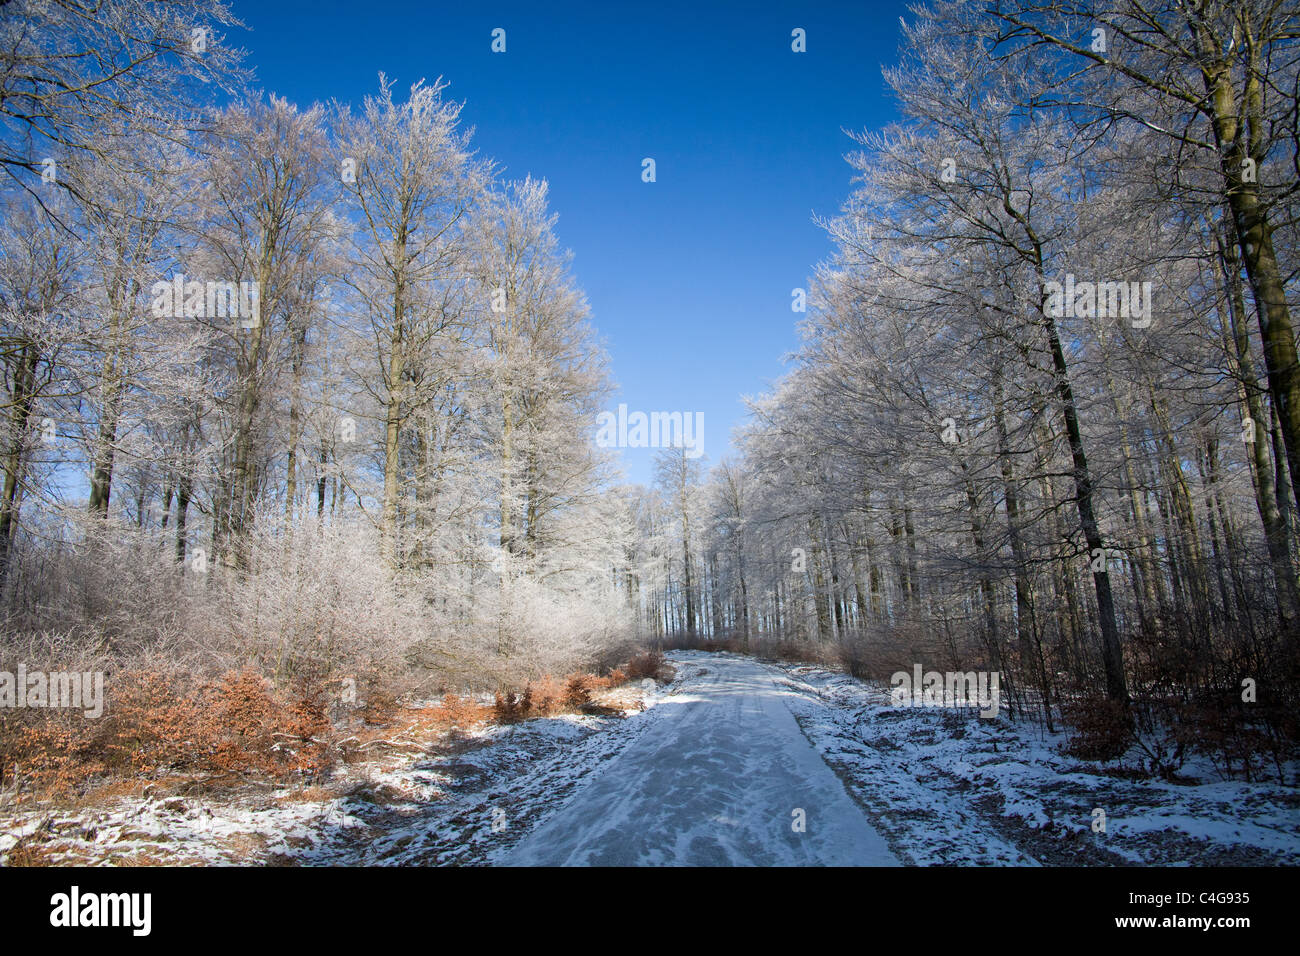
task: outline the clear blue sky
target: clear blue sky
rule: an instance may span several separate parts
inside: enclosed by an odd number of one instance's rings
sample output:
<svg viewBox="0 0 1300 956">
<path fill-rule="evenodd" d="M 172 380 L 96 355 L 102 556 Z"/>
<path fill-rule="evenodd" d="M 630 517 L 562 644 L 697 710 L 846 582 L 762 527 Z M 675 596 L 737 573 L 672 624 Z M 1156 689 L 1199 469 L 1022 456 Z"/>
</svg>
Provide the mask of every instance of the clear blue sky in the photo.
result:
<svg viewBox="0 0 1300 956">
<path fill-rule="evenodd" d="M 710 464 L 728 452 L 731 429 L 745 417 L 741 396 L 758 394 L 783 372 L 782 356 L 797 344 L 790 296 L 831 248 L 811 215 L 834 213 L 850 189 L 850 169 L 841 157 L 853 147 L 842 129 L 878 128 L 894 116 L 879 69 L 895 60 L 902 3 L 621 2 L 476 3 L 303 0 L 234 0 L 234 11 L 251 27 L 228 38 L 248 49 L 261 87 L 304 105 L 333 98 L 355 103 L 376 90 L 381 69 L 403 89 L 419 78 L 448 80 L 448 96 L 462 102 L 480 154 L 497 160 L 510 178 L 547 178 L 560 242 L 574 253 L 573 271 L 589 299 L 619 389 L 610 406 L 626 401 L 630 410 L 704 412 L 704 451 Z M 649 482 L 651 451 L 623 452 L 629 479 Z M 657 160 L 657 183 L 641 182 L 641 161 L 648 156 Z M 507 52 L 491 53 L 491 31 L 506 29 Z M 806 30 L 807 53 L 791 52 L 791 30 Z"/>
</svg>

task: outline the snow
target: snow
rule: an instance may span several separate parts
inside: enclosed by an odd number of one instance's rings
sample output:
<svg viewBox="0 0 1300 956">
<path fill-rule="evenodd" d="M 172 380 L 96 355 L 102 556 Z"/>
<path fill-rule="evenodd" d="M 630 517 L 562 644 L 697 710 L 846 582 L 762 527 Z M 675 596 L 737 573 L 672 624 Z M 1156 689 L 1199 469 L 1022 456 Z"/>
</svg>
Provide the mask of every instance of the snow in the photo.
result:
<svg viewBox="0 0 1300 956">
<path fill-rule="evenodd" d="M 821 755 L 840 771 L 902 860 L 919 865 L 1197 865 L 1290 864 L 1300 863 L 1300 793 L 1295 786 L 1218 780 L 1208 763 L 1188 763 L 1181 783 L 1116 774 L 1114 766 L 1079 761 L 1064 754 L 1065 735 L 1047 733 L 1001 716 L 990 720 L 945 709 L 893 707 L 886 688 L 813 667 L 780 663 L 794 695 L 794 712 Z M 1092 828 L 1095 809 L 1105 810 L 1106 831 L 1096 834 Z"/>
<path fill-rule="evenodd" d="M 591 783 L 500 861 L 511 865 L 892 865 L 898 862 L 836 776 L 803 736 L 786 700 L 789 696 L 773 670 L 747 658 L 678 654 L 675 662 L 687 666 L 689 693 L 679 693 L 653 710 L 652 724 Z"/>
<path fill-rule="evenodd" d="M 224 865 L 243 863 L 417 865 L 960 865 L 1119 864 L 1208 865 L 1300 862 L 1300 797 L 1295 786 L 1217 780 L 1208 766 L 1191 782 L 1136 779 L 1063 755 L 1064 738 L 1011 722 L 938 708 L 893 708 L 886 689 L 818 668 L 696 651 L 670 654 L 678 675 L 669 685 L 630 685 L 619 691 L 630 706 L 628 717 L 568 715 L 486 728 L 410 752 L 343 766 L 328 786 L 197 791 L 173 796 L 122 796 L 87 808 L 0 810 L 0 861 L 25 836 L 37 835 L 47 863 L 106 865 L 127 862 Z M 1106 810 L 1106 833 L 1091 832 L 1095 808 Z"/>
</svg>

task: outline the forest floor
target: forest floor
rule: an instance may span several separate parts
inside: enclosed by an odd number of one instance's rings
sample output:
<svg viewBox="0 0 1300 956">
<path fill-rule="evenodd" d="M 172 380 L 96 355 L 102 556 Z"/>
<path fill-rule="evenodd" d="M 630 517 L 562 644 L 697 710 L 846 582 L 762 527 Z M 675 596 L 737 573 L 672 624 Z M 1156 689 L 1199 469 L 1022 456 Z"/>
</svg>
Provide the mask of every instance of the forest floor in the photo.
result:
<svg viewBox="0 0 1300 956">
<path fill-rule="evenodd" d="M 790 693 L 789 704 L 805 733 L 861 804 L 902 862 L 920 865 L 1294 865 L 1300 862 L 1300 788 L 1295 765 L 1286 768 L 1290 785 L 1223 780 L 1206 760 L 1188 760 L 1174 782 L 1143 776 L 1121 762 L 1097 763 L 1065 756 L 1066 737 L 1004 716 L 988 719 L 944 708 L 893 707 L 887 689 L 815 667 L 781 664 Z M 1093 832 L 1094 810 L 1105 812 L 1105 832 Z"/>
<path fill-rule="evenodd" d="M 673 652 L 674 680 L 625 685 L 603 701 L 623 716 L 563 715 L 402 741 L 384 757 L 341 766 L 329 779 L 292 787 L 257 781 L 161 780 L 83 801 L 0 811 L 0 861 L 11 864 L 197 865 L 870 864 L 968 865 L 1289 864 L 1300 862 L 1300 787 L 1219 780 L 1211 768 L 1189 765 L 1176 783 L 1138 777 L 1116 766 L 1085 763 L 1063 755 L 1064 738 L 1027 725 L 937 709 L 892 707 L 886 689 L 820 668 L 700 652 Z M 1092 832 L 1096 808 L 1106 812 L 1106 833 Z"/>
</svg>

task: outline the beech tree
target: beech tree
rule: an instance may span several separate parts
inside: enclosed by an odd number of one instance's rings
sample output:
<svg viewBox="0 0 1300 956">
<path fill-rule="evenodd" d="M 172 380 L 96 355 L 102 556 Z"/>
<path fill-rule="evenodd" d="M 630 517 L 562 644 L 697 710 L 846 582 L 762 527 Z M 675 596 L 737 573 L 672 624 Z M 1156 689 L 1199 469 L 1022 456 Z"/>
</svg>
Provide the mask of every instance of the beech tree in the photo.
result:
<svg viewBox="0 0 1300 956">
<path fill-rule="evenodd" d="M 141 136 L 170 141 L 184 134 L 177 132 L 198 121 L 197 91 L 207 84 L 234 88 L 243 80 L 242 51 L 227 44 L 223 29 L 242 25 L 221 0 L 109 0 L 90 4 L 79 0 L 10 0 L 0 23 L 0 168 L 49 214 L 57 212 L 35 185 L 44 181 L 75 196 L 82 204 L 98 202 L 98 194 L 73 178 L 58 175 L 60 163 L 96 164 L 122 171 L 140 167 L 129 146 Z"/>
<path fill-rule="evenodd" d="M 359 298 L 369 318 L 380 376 L 368 390 L 382 408 L 383 486 L 380 521 L 390 560 L 398 556 L 398 501 L 401 491 L 400 436 L 411 409 L 421 401 L 409 383 L 424 376 L 424 359 L 453 328 L 457 315 L 439 306 L 438 287 L 452 276 L 461 251 L 462 219 L 483 188 L 485 170 L 471 161 L 466 135 L 457 129 L 460 106 L 443 100 L 444 82 L 413 84 L 406 104 L 393 101 L 391 82 L 381 75 L 379 95 L 368 97 L 358 118 L 344 111 L 337 123 L 343 188 L 354 210 L 356 234 L 351 247 L 358 263 L 355 272 L 345 280 Z"/>
</svg>

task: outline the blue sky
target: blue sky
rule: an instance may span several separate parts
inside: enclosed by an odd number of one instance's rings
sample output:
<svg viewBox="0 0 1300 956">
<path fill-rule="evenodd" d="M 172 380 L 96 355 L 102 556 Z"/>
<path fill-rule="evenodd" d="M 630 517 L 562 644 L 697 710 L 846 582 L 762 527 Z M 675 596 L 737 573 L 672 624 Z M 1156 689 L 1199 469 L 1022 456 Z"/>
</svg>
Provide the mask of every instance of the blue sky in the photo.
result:
<svg viewBox="0 0 1300 956">
<path fill-rule="evenodd" d="M 380 70 L 404 89 L 417 79 L 447 79 L 481 155 L 497 160 L 511 179 L 531 175 L 549 180 L 560 242 L 574 253 L 573 271 L 586 293 L 618 387 L 610 407 L 625 401 L 631 410 L 703 412 L 705 454 L 711 464 L 727 453 L 732 427 L 744 419 L 743 395 L 758 395 L 783 372 L 782 356 L 797 345 L 790 293 L 831 250 L 811 216 L 834 213 L 850 189 L 850 171 L 842 156 L 853 146 L 842 129 L 878 128 L 894 117 L 879 69 L 896 58 L 901 2 L 816 3 L 606 2 L 438 3 L 234 0 L 234 10 L 251 27 L 228 38 L 248 49 L 261 87 L 304 105 L 334 98 L 355 103 L 376 90 Z M 626 450 L 623 461 L 630 480 L 649 482 L 652 451 Z M 791 30 L 806 30 L 807 53 L 791 52 Z M 641 182 L 642 158 L 656 160 L 657 182 Z M 491 52 L 492 29 L 506 30 L 506 53 Z"/>
</svg>

